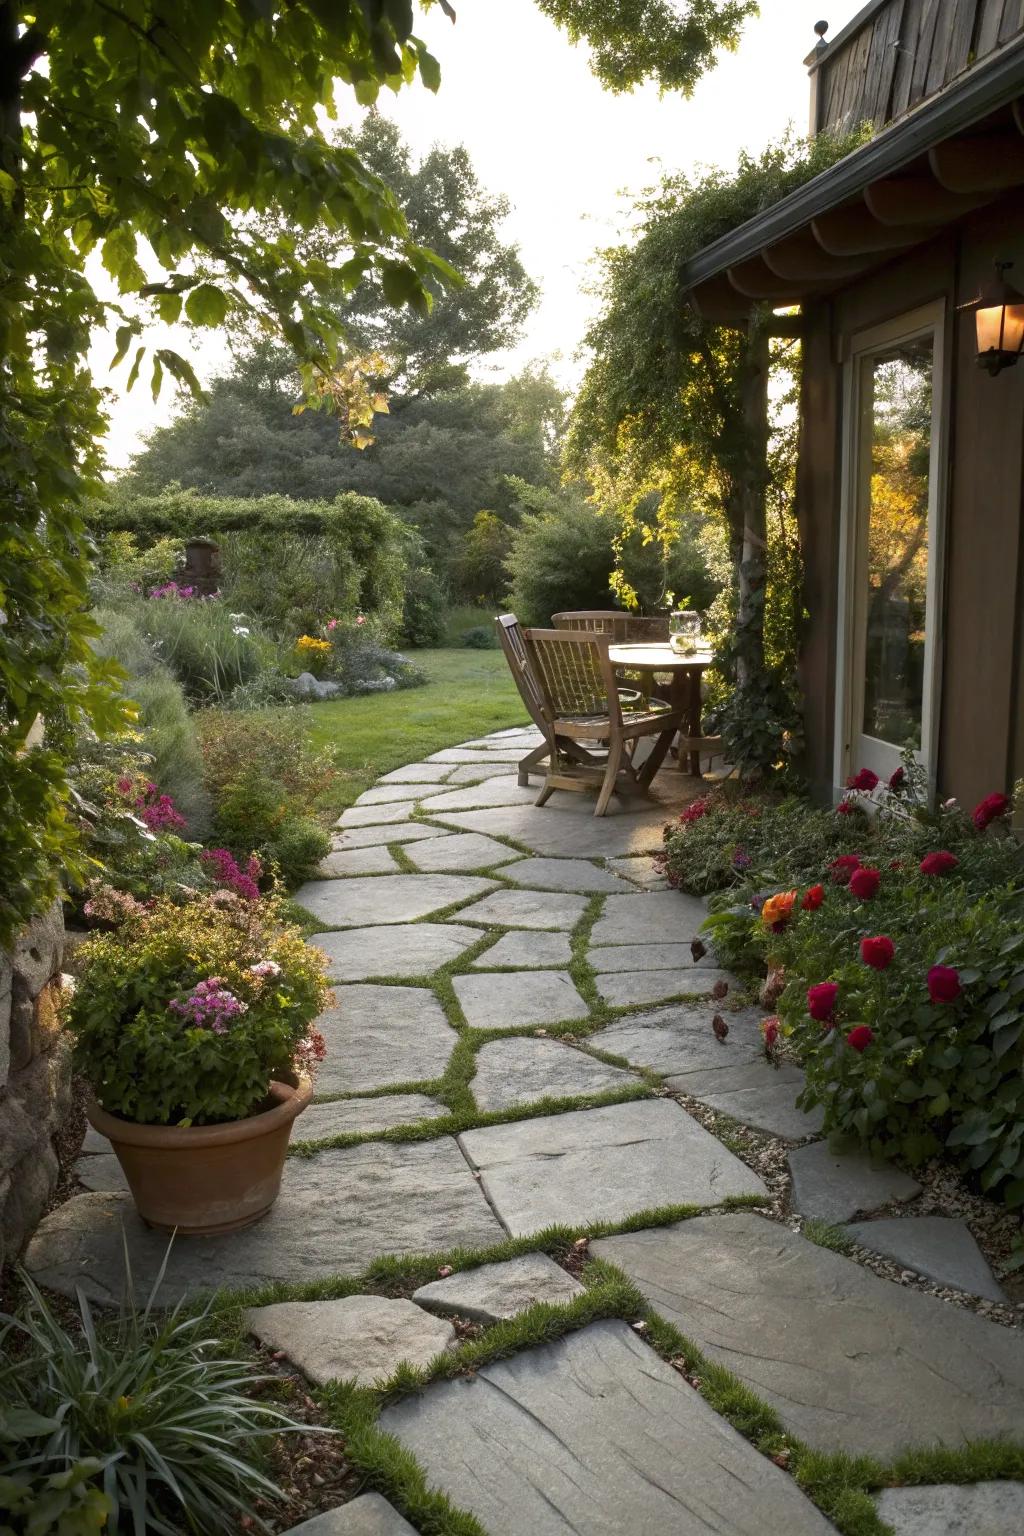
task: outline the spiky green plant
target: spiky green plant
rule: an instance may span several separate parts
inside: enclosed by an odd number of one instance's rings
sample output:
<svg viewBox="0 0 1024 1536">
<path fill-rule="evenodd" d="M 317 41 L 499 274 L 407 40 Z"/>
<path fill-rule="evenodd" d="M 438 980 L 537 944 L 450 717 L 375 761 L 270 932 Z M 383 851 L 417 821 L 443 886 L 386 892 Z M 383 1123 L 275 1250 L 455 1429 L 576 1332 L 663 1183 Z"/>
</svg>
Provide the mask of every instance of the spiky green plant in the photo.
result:
<svg viewBox="0 0 1024 1536">
<path fill-rule="evenodd" d="M 106 1536 L 180 1536 L 180 1532 L 215 1533 L 237 1531 L 236 1515 L 244 1513 L 262 1530 L 268 1529 L 252 1509 L 256 1500 L 277 1501 L 283 1494 L 260 1467 L 259 1442 L 278 1433 L 312 1429 L 251 1395 L 267 1380 L 249 1361 L 222 1357 L 208 1323 L 208 1310 L 190 1314 L 180 1303 L 164 1314 L 154 1308 L 167 1257 L 144 1307 L 135 1304 L 126 1252 L 126 1298 L 115 1321 L 97 1318 L 80 1288 L 77 1292 L 78 1318 L 67 1327 L 27 1274 L 21 1276 L 28 1297 L 17 1315 L 0 1314 L 0 1354 L 9 1361 L 0 1370 L 0 1400 L 5 1406 L 2 1429 L 9 1499 L 0 1486 L 0 1508 L 15 1512 L 37 1504 L 66 1475 L 87 1466 L 92 1488 L 109 1502 Z M 56 1522 L 39 1527 L 39 1533 L 100 1529 L 100 1525 L 63 1525 Z"/>
</svg>

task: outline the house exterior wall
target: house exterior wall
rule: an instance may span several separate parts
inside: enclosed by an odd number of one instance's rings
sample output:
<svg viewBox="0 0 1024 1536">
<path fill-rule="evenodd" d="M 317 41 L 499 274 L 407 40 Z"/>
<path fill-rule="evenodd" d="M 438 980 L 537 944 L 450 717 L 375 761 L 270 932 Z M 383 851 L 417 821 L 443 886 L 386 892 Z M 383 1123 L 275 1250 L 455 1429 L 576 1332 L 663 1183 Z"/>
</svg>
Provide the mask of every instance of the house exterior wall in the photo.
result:
<svg viewBox="0 0 1024 1536">
<path fill-rule="evenodd" d="M 1024 263 L 1024 208 L 1019 197 L 1008 197 L 830 298 L 807 304 L 797 501 L 805 561 L 805 591 L 809 620 L 802 653 L 801 680 L 806 696 L 807 772 L 815 797 L 827 801 L 833 790 L 840 527 L 843 368 L 852 336 L 939 298 L 945 301 L 947 355 L 942 406 L 947 424 L 947 452 L 942 489 L 943 590 L 940 617 L 940 712 L 936 771 L 939 792 L 972 804 L 990 790 L 1006 788 L 1024 772 L 1024 722 L 1020 705 L 1024 660 L 1022 516 L 1024 512 L 1024 363 L 990 378 L 976 364 L 973 314 L 956 311 L 974 297 L 997 256 Z"/>
</svg>

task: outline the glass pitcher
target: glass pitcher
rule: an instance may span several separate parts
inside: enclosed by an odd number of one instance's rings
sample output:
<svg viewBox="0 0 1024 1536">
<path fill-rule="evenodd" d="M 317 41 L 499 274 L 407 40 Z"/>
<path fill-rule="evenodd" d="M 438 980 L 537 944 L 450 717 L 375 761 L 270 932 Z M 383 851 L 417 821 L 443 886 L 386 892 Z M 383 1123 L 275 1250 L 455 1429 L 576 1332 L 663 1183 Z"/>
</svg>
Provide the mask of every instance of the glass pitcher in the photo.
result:
<svg viewBox="0 0 1024 1536">
<path fill-rule="evenodd" d="M 701 614 L 694 610 L 673 610 L 670 617 L 670 642 L 673 649 L 682 654 L 689 655 L 696 653 L 701 646 Z"/>
</svg>

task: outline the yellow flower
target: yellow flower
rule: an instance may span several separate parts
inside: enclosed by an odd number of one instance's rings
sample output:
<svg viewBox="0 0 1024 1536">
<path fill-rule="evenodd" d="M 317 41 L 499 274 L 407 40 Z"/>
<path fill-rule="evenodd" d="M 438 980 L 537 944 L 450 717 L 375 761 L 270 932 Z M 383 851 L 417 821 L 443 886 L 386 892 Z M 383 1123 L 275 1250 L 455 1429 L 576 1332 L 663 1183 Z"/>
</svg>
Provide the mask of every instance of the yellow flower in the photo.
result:
<svg viewBox="0 0 1024 1536">
<path fill-rule="evenodd" d="M 325 655 L 330 653 L 332 649 L 330 642 L 306 635 L 302 635 L 296 642 L 296 649 L 310 654 Z"/>
</svg>

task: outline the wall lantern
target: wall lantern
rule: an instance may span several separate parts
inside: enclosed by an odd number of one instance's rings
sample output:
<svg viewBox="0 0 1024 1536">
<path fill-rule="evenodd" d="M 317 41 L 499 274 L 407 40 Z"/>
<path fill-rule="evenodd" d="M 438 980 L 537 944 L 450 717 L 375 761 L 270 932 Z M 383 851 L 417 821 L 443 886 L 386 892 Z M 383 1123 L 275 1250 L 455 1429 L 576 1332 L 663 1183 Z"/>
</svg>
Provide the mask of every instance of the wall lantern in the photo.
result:
<svg viewBox="0 0 1024 1536">
<path fill-rule="evenodd" d="M 978 360 L 979 366 L 994 376 L 1002 370 L 1015 364 L 1024 349 L 1024 295 L 1007 283 L 1002 274 L 1014 264 L 1009 261 L 996 261 L 996 276 L 984 286 L 977 300 L 965 307 L 975 310 Z"/>
</svg>

